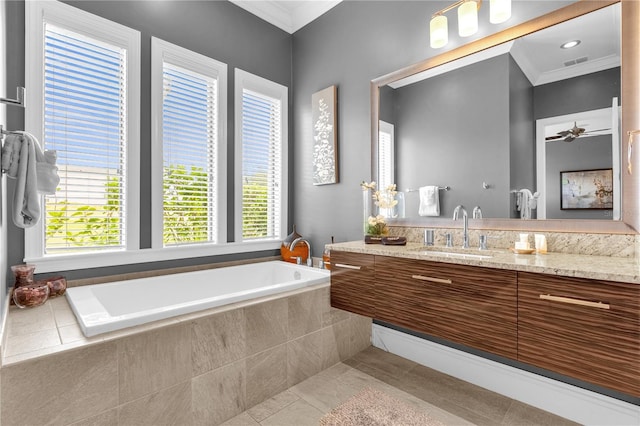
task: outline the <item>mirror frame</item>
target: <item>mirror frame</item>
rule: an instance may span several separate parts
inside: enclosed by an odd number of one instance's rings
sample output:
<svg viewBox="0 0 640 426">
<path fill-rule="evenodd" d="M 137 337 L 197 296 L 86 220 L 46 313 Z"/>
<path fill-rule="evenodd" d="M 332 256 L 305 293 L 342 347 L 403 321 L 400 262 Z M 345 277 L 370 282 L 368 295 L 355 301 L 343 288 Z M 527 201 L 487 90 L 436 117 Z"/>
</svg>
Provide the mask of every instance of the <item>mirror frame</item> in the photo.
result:
<svg viewBox="0 0 640 426">
<path fill-rule="evenodd" d="M 456 48 L 420 62 L 382 76 L 371 81 L 371 181 L 377 181 L 379 102 L 379 88 L 395 81 L 481 51 L 614 4 L 621 3 L 621 64 L 621 91 L 622 123 L 621 134 L 622 171 L 621 221 L 610 221 L 577 219 L 573 220 L 561 219 L 530 220 L 514 219 L 469 219 L 470 227 L 477 229 L 512 230 L 526 230 L 546 232 L 570 232 L 620 234 L 637 234 L 640 227 L 640 206 L 637 195 L 640 191 L 640 155 L 633 155 L 630 160 L 634 174 L 627 173 L 627 155 L 629 148 L 628 131 L 640 129 L 640 53 L 640 2 L 632 0 L 603 0 L 599 1 L 581 0 L 565 7 Z M 445 228 L 459 227 L 453 221 L 442 217 L 430 218 L 415 218 L 393 219 L 388 223 L 392 226 L 407 226 Z M 636 141 L 640 146 L 640 135 L 636 135 Z"/>
</svg>

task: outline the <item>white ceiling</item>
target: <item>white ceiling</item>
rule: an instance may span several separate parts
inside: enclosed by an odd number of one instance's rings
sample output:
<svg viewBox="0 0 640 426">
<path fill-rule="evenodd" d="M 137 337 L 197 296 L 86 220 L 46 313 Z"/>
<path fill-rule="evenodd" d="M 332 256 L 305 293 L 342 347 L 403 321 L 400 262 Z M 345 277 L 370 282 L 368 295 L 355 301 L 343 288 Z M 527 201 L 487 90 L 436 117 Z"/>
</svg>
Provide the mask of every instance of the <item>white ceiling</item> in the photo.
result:
<svg viewBox="0 0 640 426">
<path fill-rule="evenodd" d="M 230 0 L 231 2 L 270 23 L 291 34 L 303 27 L 323 14 L 341 2 L 343 0 Z"/>
</svg>

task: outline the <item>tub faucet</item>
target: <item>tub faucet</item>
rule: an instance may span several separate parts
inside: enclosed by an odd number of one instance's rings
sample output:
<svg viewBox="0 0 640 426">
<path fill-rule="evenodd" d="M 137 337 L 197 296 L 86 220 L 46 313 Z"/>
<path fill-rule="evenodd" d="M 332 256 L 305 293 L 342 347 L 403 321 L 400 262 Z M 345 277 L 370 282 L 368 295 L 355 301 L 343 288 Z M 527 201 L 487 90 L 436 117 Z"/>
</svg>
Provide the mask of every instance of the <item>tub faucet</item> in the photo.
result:
<svg viewBox="0 0 640 426">
<path fill-rule="evenodd" d="M 459 205 L 454 209 L 453 216 L 453 220 L 457 220 L 461 210 L 463 214 L 463 243 L 462 248 L 469 248 L 468 224 L 468 215 L 466 210 L 463 205 Z"/>
<path fill-rule="evenodd" d="M 308 267 L 313 267 L 313 263 L 311 246 L 309 242 L 305 239 L 301 237 L 294 239 L 291 243 L 289 247 L 289 250 L 293 251 L 296 246 L 301 242 L 306 244 L 308 249 L 308 256 L 306 262 Z"/>
</svg>

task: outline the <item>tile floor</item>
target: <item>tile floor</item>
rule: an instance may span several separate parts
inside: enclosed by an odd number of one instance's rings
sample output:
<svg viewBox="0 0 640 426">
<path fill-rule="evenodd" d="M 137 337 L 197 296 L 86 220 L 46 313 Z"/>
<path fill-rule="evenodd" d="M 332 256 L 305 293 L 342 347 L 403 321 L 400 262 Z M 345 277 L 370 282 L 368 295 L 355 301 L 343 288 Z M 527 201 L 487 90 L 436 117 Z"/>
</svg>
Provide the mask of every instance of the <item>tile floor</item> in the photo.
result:
<svg viewBox="0 0 640 426">
<path fill-rule="evenodd" d="M 355 356 L 316 375 L 229 420 L 224 426 L 254 426 L 258 425 L 291 426 L 317 425 L 323 415 L 367 386 L 372 386 L 427 412 L 433 417 L 448 425 L 550 425 L 559 426 L 576 424 L 565 419 L 460 380 L 373 347 L 369 347 Z"/>
</svg>

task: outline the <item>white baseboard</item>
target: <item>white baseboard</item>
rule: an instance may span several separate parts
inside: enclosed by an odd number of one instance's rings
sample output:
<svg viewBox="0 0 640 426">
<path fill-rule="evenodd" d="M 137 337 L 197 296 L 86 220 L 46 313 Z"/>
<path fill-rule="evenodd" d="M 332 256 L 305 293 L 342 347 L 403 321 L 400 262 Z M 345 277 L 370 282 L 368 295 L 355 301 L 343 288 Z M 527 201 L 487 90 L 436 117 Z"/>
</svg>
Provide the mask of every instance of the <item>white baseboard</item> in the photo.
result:
<svg viewBox="0 0 640 426">
<path fill-rule="evenodd" d="M 640 407 L 632 404 L 503 364 L 375 324 L 372 331 L 372 342 L 374 346 L 428 367 L 544 410 L 585 425 L 640 425 Z"/>
</svg>

